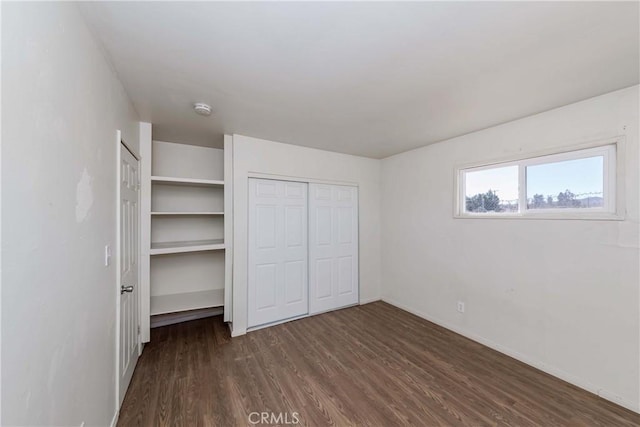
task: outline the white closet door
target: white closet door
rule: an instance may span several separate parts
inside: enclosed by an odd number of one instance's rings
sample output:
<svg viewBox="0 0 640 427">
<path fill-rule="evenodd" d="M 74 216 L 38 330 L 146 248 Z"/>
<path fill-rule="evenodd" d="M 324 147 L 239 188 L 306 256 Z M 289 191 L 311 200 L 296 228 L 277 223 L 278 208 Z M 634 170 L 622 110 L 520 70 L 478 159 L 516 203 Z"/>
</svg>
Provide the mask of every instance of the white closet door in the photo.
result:
<svg viewBox="0 0 640 427">
<path fill-rule="evenodd" d="M 351 305 L 358 303 L 358 198 L 357 187 L 315 184 L 310 184 L 309 219 L 310 223 L 309 234 L 309 283 L 310 287 L 309 304 L 309 313 L 313 314 Z"/>
<path fill-rule="evenodd" d="M 248 291 L 248 326 L 252 327 L 306 314 L 308 313 L 308 260 L 307 183 L 257 179 L 249 179 L 249 212 Z"/>
</svg>

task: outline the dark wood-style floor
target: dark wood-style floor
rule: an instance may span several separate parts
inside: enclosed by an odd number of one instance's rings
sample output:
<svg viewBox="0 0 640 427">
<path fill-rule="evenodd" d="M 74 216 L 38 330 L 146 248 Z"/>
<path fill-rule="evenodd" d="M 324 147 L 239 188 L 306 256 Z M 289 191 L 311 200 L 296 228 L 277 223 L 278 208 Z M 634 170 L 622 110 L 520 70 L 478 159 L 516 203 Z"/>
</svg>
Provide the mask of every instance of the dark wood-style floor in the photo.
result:
<svg viewBox="0 0 640 427">
<path fill-rule="evenodd" d="M 118 426 L 247 426 L 251 412 L 272 412 L 277 417 L 266 420 L 284 423 L 299 420 L 301 425 L 326 426 L 368 425 L 373 426 L 417 425 L 430 426 L 636 426 L 640 425 L 640 416 L 443 328 L 382 302 L 378 302 L 296 321 L 250 333 L 232 340 L 220 316 L 156 329 L 139 362 L 120 414 Z M 253 414 L 251 421 L 259 421 L 260 414 Z"/>
</svg>

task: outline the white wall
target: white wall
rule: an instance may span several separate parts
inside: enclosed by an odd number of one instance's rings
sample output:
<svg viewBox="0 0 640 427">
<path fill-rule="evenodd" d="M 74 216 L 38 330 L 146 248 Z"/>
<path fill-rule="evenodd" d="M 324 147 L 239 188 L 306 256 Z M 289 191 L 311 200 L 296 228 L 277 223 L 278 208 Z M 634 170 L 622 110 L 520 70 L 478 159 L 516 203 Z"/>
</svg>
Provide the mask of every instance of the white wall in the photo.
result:
<svg viewBox="0 0 640 427">
<path fill-rule="evenodd" d="M 359 221 L 360 295 L 360 302 L 364 303 L 380 299 L 380 161 L 376 160 L 263 140 L 237 135 L 233 135 L 233 154 L 234 240 L 233 293 L 233 335 L 243 334 L 246 329 L 247 321 L 247 247 L 248 177 L 250 173 L 260 173 L 291 177 L 297 177 L 321 180 L 348 182 L 359 186 L 360 217 Z"/>
<path fill-rule="evenodd" d="M 635 410 L 640 410 L 639 297 L 638 186 L 638 90 L 636 86 L 495 127 L 387 158 L 382 161 L 382 255 L 383 299 L 518 358 Z M 505 157 L 559 146 L 611 137 L 626 134 L 626 221 L 453 219 L 455 165 Z M 466 312 L 462 315 L 455 310 L 458 299 L 466 302 Z"/>
<path fill-rule="evenodd" d="M 200 179 L 223 180 L 224 150 L 220 149 L 159 141 L 152 141 L 152 175 L 159 176 L 190 178 Z"/>
<path fill-rule="evenodd" d="M 116 243 L 116 130 L 121 128 L 124 140 L 138 149 L 138 119 L 122 87 L 87 28 L 75 5 L 70 3 L 2 3 L 2 218 L 3 235 L 2 306 L 2 425 L 25 425 L 110 425 L 115 412 L 115 342 L 116 332 L 115 259 L 109 268 L 103 265 L 104 245 Z"/>
</svg>

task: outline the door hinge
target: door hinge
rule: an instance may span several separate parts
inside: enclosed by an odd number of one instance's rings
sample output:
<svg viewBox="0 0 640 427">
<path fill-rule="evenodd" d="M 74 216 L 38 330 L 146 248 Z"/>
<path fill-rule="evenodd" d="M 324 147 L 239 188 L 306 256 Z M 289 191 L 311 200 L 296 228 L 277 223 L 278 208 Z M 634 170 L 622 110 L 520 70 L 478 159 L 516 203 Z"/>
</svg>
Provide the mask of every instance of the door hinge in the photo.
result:
<svg viewBox="0 0 640 427">
<path fill-rule="evenodd" d="M 137 327 L 137 331 L 138 335 L 141 333 L 141 329 L 139 324 Z"/>
</svg>

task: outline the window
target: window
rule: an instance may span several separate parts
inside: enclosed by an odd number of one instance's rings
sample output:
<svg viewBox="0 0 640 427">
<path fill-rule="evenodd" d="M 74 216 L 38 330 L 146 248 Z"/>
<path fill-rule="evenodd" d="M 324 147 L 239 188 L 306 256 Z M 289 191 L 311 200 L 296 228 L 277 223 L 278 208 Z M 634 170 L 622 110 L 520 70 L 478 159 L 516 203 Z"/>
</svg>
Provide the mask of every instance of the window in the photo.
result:
<svg viewBox="0 0 640 427">
<path fill-rule="evenodd" d="M 518 165 L 493 167 L 477 170 L 468 170 L 465 174 L 465 212 L 484 213 L 490 212 L 495 213 L 503 212 L 510 213 L 519 212 L 518 182 Z"/>
<path fill-rule="evenodd" d="M 517 217 L 540 218 L 581 218 L 616 219 L 616 166 L 617 144 L 611 143 L 606 145 L 488 165 L 457 169 L 459 196 L 457 203 L 456 216 L 463 217 Z"/>
</svg>

